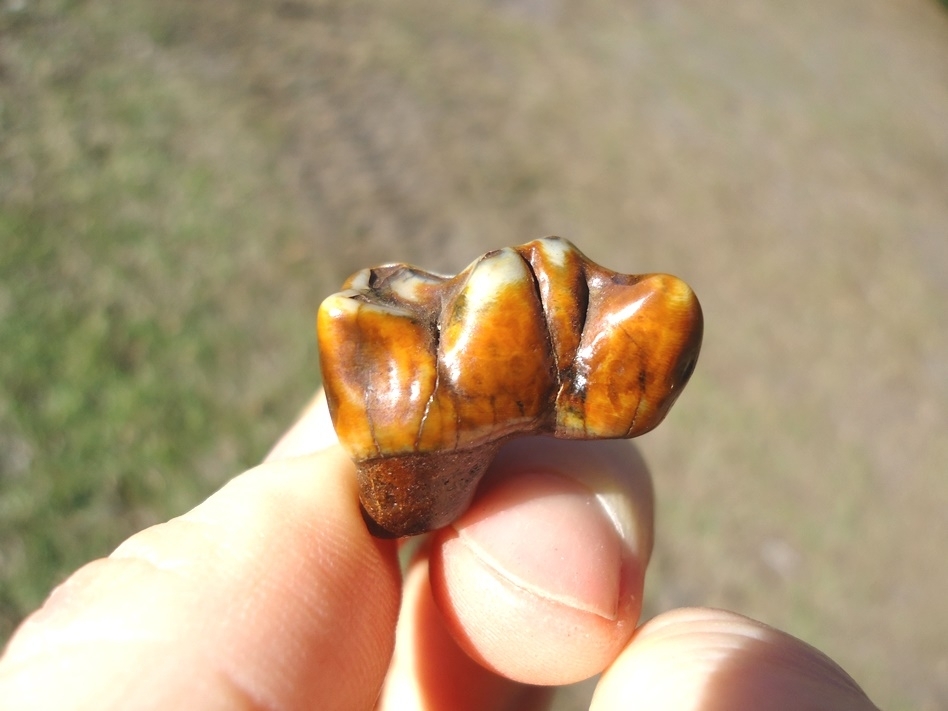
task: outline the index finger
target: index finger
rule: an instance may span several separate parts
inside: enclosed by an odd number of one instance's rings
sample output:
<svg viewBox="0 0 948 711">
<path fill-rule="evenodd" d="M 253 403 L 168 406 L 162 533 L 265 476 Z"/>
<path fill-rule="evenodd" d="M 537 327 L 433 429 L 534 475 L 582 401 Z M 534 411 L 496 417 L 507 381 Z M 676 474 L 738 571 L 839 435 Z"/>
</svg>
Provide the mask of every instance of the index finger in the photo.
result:
<svg viewBox="0 0 948 711">
<path fill-rule="evenodd" d="M 136 534 L 108 557 L 85 566 L 54 591 L 44 606 L 19 628 L 0 661 L 0 708 L 192 708 L 368 708 L 375 700 L 391 655 L 400 594 L 400 577 L 394 543 L 371 538 L 360 516 L 352 464 L 337 446 L 313 455 L 267 463 L 238 477 L 186 515 Z"/>
</svg>

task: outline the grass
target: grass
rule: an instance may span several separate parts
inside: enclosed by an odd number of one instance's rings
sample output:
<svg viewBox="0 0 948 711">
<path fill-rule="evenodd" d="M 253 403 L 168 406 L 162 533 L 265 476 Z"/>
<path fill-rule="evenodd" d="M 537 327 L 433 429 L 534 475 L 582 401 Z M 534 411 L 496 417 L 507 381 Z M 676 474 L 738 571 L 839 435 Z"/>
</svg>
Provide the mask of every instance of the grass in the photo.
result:
<svg viewBox="0 0 948 711">
<path fill-rule="evenodd" d="M 67 573 L 83 561 L 102 555 L 133 531 L 183 511 L 235 472 L 257 461 L 305 395 L 290 397 L 292 377 L 312 389 L 317 383 L 313 347 L 304 327 L 287 343 L 297 318 L 311 319 L 306 306 L 269 317 L 247 307 L 267 299 L 274 307 L 287 306 L 276 285 L 260 283 L 270 267 L 298 273 L 285 253 L 293 224 L 279 217 L 279 203 L 257 203 L 258 178 L 268 170 L 265 143 L 232 112 L 215 113 L 212 99 L 177 73 L 166 73 L 129 38 L 119 16 L 103 23 L 104 6 L 37 3 L 6 15 L 4 31 L 16 40 L 6 57 L 11 75 L 5 85 L 1 276 L 4 312 L 0 325 L 0 381 L 3 385 L 3 487 L 0 491 L 2 570 L 0 629 L 4 634 Z M 218 146 L 194 137 L 213 122 Z M 241 382 L 256 370 L 260 390 Z"/>
<path fill-rule="evenodd" d="M 452 273 L 485 250 L 554 232 L 572 238 L 594 259 L 618 270 L 677 272 L 695 286 L 707 313 L 706 344 L 695 378 L 666 424 L 641 441 L 656 474 L 660 530 L 645 604 L 650 614 L 681 604 L 724 605 L 787 629 L 835 656 L 884 708 L 934 709 L 948 700 L 944 565 L 948 400 L 945 226 L 948 222 L 948 97 L 939 69 L 948 58 L 948 19 L 936 3 L 837 2 L 803 9 L 776 2 L 690 5 L 510 1 L 491 5 L 315 0 L 225 4 L 129 0 L 10 0 L 0 5 L 0 637 L 5 637 L 64 575 L 142 527 L 180 513 L 261 456 L 318 383 L 311 319 L 318 301 L 354 269 L 397 259 Z"/>
</svg>

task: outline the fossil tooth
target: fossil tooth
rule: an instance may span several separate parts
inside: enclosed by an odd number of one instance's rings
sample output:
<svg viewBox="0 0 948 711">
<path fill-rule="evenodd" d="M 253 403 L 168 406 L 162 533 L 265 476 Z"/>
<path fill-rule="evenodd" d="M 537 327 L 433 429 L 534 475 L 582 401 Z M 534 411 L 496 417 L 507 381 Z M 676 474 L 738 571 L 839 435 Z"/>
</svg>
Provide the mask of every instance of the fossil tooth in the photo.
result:
<svg viewBox="0 0 948 711">
<path fill-rule="evenodd" d="M 467 508 L 480 478 L 502 442 L 512 436 L 548 433 L 562 438 L 583 439 L 634 437 L 653 428 L 662 420 L 691 375 L 700 349 L 704 321 L 697 298 L 685 282 L 666 274 L 622 275 L 594 264 L 565 239 L 550 237 L 484 254 L 454 278 L 443 277 L 406 265 L 390 265 L 359 271 L 319 307 L 317 327 L 322 375 L 331 414 L 339 439 L 357 465 L 361 501 L 367 522 L 375 535 L 391 537 L 417 534 L 449 524 Z"/>
</svg>

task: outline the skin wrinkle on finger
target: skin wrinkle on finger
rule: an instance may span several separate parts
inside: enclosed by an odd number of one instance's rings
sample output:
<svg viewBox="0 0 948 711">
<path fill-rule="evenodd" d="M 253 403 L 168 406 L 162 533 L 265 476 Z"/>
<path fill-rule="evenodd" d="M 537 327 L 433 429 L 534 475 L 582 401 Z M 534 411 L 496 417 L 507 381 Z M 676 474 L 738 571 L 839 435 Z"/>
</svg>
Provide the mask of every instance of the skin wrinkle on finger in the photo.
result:
<svg viewBox="0 0 948 711">
<path fill-rule="evenodd" d="M 462 530 L 454 529 L 458 534 L 459 540 L 467 546 L 476 557 L 497 576 L 504 579 L 507 583 L 529 594 L 563 606 L 596 615 L 604 619 L 612 621 L 616 619 L 616 610 L 609 614 L 605 614 L 600 610 L 577 597 L 554 593 L 530 582 L 512 572 L 508 566 L 503 565 L 490 553 L 481 546 Z"/>
<path fill-rule="evenodd" d="M 637 610 L 622 609 L 614 623 L 600 616 L 557 603 L 512 586 L 506 579 L 497 576 L 476 557 L 465 558 L 461 551 L 451 549 L 458 539 L 452 539 L 433 551 L 432 561 L 433 593 L 448 627 L 458 644 L 483 665 L 499 674 L 528 684 L 557 685 L 575 682 L 598 673 L 618 654 L 633 631 Z"/>
<path fill-rule="evenodd" d="M 458 539 L 489 569 L 512 585 L 541 598 L 612 620 L 616 620 L 625 558 L 629 556 L 610 519 L 593 493 L 582 483 L 559 474 L 535 472 L 531 470 L 495 480 L 468 515 L 464 516 L 453 527 Z"/>
</svg>

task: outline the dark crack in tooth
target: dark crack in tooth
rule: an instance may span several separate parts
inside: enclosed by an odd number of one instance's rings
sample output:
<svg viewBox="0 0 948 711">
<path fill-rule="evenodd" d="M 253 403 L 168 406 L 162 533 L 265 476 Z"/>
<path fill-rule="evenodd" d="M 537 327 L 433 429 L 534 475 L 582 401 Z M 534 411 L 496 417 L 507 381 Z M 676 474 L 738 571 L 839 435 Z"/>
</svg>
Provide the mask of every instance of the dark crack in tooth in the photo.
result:
<svg viewBox="0 0 948 711">
<path fill-rule="evenodd" d="M 659 424 L 679 394 L 687 379 L 681 382 L 682 364 L 696 361 L 701 342 L 703 328 L 700 307 L 690 287 L 678 278 L 662 274 L 629 277 L 607 273 L 591 278 L 587 325 L 582 334 L 574 362 L 572 379 L 564 382 L 557 403 L 556 436 L 566 438 L 610 438 L 631 437 L 643 434 Z"/>
<path fill-rule="evenodd" d="M 317 325 L 323 379 L 332 418 L 340 441 L 358 466 L 361 503 L 374 535 L 409 536 L 449 524 L 467 508 L 478 482 L 502 442 L 512 436 L 545 433 L 572 439 L 632 437 L 650 430 L 662 420 L 693 371 L 702 340 L 702 311 L 691 289 L 678 278 L 661 274 L 631 276 L 615 273 L 588 260 L 567 240 L 551 237 L 485 254 L 454 278 L 444 277 L 402 264 L 359 271 L 320 306 Z"/>
<path fill-rule="evenodd" d="M 567 240 L 555 236 L 530 242 L 518 249 L 531 266 L 538 289 L 552 347 L 552 354 L 557 367 L 557 379 L 562 379 L 569 371 L 578 348 L 586 317 L 589 291 L 583 268 L 585 257 Z"/>
</svg>

